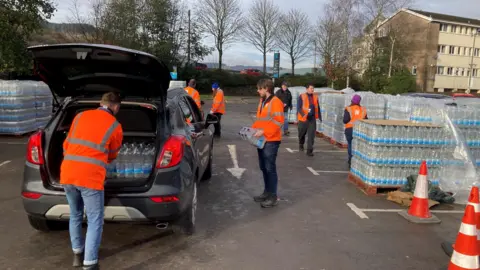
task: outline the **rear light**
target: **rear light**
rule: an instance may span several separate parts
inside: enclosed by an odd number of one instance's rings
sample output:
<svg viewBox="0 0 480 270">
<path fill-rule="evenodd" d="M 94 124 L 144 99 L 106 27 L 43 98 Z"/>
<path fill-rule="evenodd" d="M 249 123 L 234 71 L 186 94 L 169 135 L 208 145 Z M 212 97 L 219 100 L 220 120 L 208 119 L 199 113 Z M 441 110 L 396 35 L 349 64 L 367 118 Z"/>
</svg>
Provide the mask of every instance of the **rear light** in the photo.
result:
<svg viewBox="0 0 480 270">
<path fill-rule="evenodd" d="M 43 136 L 43 131 L 39 131 L 35 133 L 29 138 L 29 140 L 27 146 L 26 160 L 30 163 L 38 165 L 43 165 L 44 163 L 42 144 Z"/>
<path fill-rule="evenodd" d="M 167 168 L 175 166 L 179 164 L 183 157 L 184 151 L 184 144 L 186 140 L 184 136 L 178 135 L 172 135 L 166 142 L 158 159 L 156 164 L 156 168 L 160 169 L 161 168 Z"/>
<path fill-rule="evenodd" d="M 22 192 L 22 197 L 29 199 L 35 199 L 33 200 L 39 199 L 42 195 L 43 194 L 31 192 Z"/>
<path fill-rule="evenodd" d="M 179 201 L 179 198 L 175 196 L 156 196 L 154 197 L 150 197 L 151 200 L 156 203 L 162 203 L 175 202 Z"/>
</svg>

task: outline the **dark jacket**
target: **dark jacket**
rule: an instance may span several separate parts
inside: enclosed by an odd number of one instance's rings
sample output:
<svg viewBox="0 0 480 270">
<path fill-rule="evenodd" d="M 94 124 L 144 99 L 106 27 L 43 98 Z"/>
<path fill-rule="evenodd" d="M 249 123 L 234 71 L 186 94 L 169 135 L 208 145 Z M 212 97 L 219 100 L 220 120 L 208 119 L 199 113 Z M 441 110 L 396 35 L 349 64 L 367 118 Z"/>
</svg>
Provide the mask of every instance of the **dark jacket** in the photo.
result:
<svg viewBox="0 0 480 270">
<path fill-rule="evenodd" d="M 310 120 L 315 120 L 315 112 L 313 100 L 313 94 L 307 94 L 309 102 L 310 107 L 310 111 L 307 116 L 307 120 L 312 121 Z M 304 116 L 303 109 L 303 100 L 301 96 L 301 94 L 298 98 L 297 103 L 297 112 L 301 114 L 300 115 Z M 320 104 L 318 104 L 318 110 L 319 120 L 322 121 L 322 118 Z"/>
<path fill-rule="evenodd" d="M 276 91 L 275 96 L 281 100 L 286 106 L 284 108 L 284 112 L 286 112 L 290 109 L 291 111 L 292 107 L 292 97 L 291 93 L 288 89 L 284 91 L 281 89 L 280 89 Z"/>
</svg>

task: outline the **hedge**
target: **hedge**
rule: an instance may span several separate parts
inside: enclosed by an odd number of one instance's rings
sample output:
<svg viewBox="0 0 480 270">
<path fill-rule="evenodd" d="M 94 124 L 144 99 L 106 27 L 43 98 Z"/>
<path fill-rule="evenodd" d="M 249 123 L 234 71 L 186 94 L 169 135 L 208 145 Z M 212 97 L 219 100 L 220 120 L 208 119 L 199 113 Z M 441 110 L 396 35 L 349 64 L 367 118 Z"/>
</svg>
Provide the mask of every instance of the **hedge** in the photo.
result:
<svg viewBox="0 0 480 270">
<path fill-rule="evenodd" d="M 179 71 L 178 79 L 187 81 L 192 78 L 196 79 L 197 83 L 197 89 L 203 94 L 211 93 L 211 86 L 213 82 L 218 82 L 221 88 L 235 88 L 254 87 L 261 78 L 271 78 L 267 76 L 252 76 L 224 70 L 204 70 L 184 69 Z M 326 86 L 327 82 L 326 78 L 322 76 L 314 76 L 310 74 L 303 76 L 292 76 L 275 79 L 275 86 L 279 87 L 283 81 L 287 81 L 292 86 L 304 86 L 309 83 L 313 83 L 317 87 L 322 87 Z"/>
</svg>

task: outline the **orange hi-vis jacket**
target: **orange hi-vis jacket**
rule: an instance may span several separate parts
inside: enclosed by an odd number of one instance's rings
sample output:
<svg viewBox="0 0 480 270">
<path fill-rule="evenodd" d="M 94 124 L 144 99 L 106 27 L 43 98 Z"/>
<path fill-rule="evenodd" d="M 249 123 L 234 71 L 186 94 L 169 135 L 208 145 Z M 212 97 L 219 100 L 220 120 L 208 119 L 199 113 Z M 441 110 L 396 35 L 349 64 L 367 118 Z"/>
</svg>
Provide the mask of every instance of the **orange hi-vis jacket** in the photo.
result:
<svg viewBox="0 0 480 270">
<path fill-rule="evenodd" d="M 197 105 L 200 110 L 201 108 L 201 104 L 200 95 L 198 91 L 192 87 L 188 86 L 185 89 L 185 90 L 193 99 Z"/>
<path fill-rule="evenodd" d="M 218 89 L 215 96 L 213 100 L 212 107 L 211 111 L 214 113 L 218 113 L 223 114 L 225 113 L 225 103 L 224 94 L 223 90 L 219 89 Z"/>
<path fill-rule="evenodd" d="M 301 113 L 297 112 L 297 115 L 298 121 L 303 122 L 307 121 L 307 119 L 310 107 L 310 104 L 308 96 L 306 93 L 304 93 L 299 96 L 302 98 L 302 107 L 303 117 Z M 317 96 L 313 94 L 313 99 L 315 110 L 315 119 L 319 119 L 319 107 L 318 96 Z"/>
<path fill-rule="evenodd" d="M 256 120 L 252 127 L 256 129 L 263 129 L 265 138 L 267 142 L 277 141 L 281 141 L 282 137 L 281 132 L 284 122 L 284 104 L 280 99 L 273 95 L 272 95 L 264 101 L 261 99 L 259 103 L 257 111 Z"/>
<path fill-rule="evenodd" d="M 107 164 L 115 159 L 122 145 L 123 135 L 122 127 L 110 111 L 103 108 L 94 110 L 90 110 L 79 113 L 74 119 L 67 137 L 63 144 L 64 154 L 64 158 L 61 165 L 60 184 L 68 184 L 96 190 L 103 190 Z"/>
<path fill-rule="evenodd" d="M 349 112 L 351 120 L 346 124 L 345 123 L 345 128 L 353 128 L 354 123 L 358 120 L 365 119 L 367 113 L 365 108 L 361 106 L 357 105 L 352 105 L 345 108 L 345 110 L 347 110 Z"/>
</svg>

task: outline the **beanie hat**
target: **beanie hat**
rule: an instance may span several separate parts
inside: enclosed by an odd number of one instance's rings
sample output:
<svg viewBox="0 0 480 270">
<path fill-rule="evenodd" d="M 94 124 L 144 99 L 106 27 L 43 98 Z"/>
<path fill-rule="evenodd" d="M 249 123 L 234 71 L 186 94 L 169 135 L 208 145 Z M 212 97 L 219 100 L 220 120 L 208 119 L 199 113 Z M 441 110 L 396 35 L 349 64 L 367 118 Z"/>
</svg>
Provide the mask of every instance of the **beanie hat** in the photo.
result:
<svg viewBox="0 0 480 270">
<path fill-rule="evenodd" d="M 218 89 L 219 88 L 219 84 L 217 83 L 213 83 L 212 85 L 212 89 Z"/>
<path fill-rule="evenodd" d="M 352 98 L 351 102 L 354 104 L 358 105 L 359 104 L 361 100 L 361 96 L 357 95 L 354 95 Z"/>
</svg>

